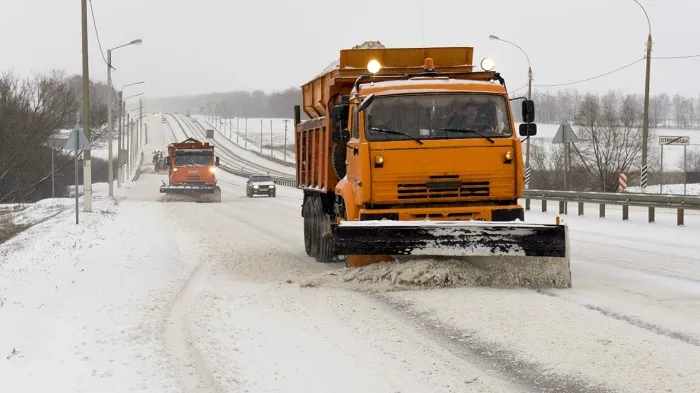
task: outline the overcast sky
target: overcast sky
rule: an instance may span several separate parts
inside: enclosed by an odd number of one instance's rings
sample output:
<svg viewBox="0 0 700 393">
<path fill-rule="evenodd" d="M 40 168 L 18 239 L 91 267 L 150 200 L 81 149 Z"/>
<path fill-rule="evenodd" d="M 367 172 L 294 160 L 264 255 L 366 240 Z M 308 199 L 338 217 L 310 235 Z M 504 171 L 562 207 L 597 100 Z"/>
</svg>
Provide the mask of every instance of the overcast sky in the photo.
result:
<svg viewBox="0 0 700 393">
<path fill-rule="evenodd" d="M 388 47 L 475 46 L 475 63 L 483 56 L 492 56 L 511 90 L 526 84 L 527 61 L 518 49 L 508 44 L 487 39 L 490 33 L 515 42 L 527 52 L 531 60 L 536 85 L 564 83 L 579 80 L 617 68 L 643 57 L 648 28 L 642 9 L 632 0 L 423 0 L 328 1 L 320 0 L 92 0 L 100 37 L 104 51 L 142 37 L 143 45 L 123 48 L 113 51 L 113 79 L 116 87 L 144 79 L 147 85 L 134 87 L 129 93 L 145 92 L 151 98 L 155 97 L 247 89 L 278 90 L 303 84 L 338 57 L 338 51 L 368 40 L 378 40 Z M 11 69 L 23 73 L 58 68 L 81 74 L 80 0 L 0 0 L 0 71 Z M 700 55 L 700 22 L 700 0 L 640 0 L 649 13 L 655 42 L 653 56 Z M 700 92 L 700 58 L 684 60 L 653 60 L 651 94 L 663 92 L 697 96 Z M 608 77 L 572 86 L 583 91 L 606 91 L 610 88 L 632 93 L 642 93 L 644 84 L 644 61 Z M 100 55 L 94 28 L 89 17 L 90 78 L 106 80 L 106 67 Z"/>
</svg>

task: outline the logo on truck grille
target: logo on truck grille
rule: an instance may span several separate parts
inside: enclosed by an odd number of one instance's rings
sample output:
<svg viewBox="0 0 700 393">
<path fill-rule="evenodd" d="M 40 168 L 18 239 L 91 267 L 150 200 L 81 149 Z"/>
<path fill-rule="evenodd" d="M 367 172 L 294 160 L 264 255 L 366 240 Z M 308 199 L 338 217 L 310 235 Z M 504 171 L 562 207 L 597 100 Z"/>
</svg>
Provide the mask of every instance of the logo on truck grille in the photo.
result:
<svg viewBox="0 0 700 393">
<path fill-rule="evenodd" d="M 199 171 L 197 170 L 189 170 L 188 174 L 191 175 L 195 175 L 199 174 Z"/>
</svg>

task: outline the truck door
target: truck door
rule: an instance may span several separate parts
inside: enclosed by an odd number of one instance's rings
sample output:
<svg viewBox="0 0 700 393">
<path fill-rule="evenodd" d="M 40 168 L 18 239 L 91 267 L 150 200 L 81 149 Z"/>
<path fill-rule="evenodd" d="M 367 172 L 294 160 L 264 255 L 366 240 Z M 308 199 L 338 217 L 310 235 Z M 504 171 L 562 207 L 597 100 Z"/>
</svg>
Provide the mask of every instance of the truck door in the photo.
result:
<svg viewBox="0 0 700 393">
<path fill-rule="evenodd" d="M 366 142 L 363 142 L 360 134 L 363 122 L 361 120 L 357 110 L 357 106 L 353 106 L 350 127 L 351 132 L 350 139 L 347 144 L 347 179 L 353 187 L 354 200 L 356 204 L 368 202 L 371 189 L 369 175 L 369 148 Z"/>
</svg>

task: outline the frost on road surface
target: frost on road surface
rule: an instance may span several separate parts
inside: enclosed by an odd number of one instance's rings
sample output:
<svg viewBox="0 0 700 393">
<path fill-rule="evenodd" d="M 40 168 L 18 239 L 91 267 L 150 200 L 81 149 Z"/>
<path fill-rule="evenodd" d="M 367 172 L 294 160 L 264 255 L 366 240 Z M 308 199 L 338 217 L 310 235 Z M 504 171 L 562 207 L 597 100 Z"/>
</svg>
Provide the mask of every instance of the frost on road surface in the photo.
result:
<svg viewBox="0 0 700 393">
<path fill-rule="evenodd" d="M 93 214 L 82 213 L 80 226 L 75 226 L 71 208 L 29 228 L 0 247 L 0 379 L 3 391 L 102 392 L 402 392 L 631 392 L 700 392 L 700 375 L 693 359 L 700 359 L 700 263 L 696 245 L 700 221 L 688 214 L 686 228 L 677 228 L 659 209 L 656 224 L 648 224 L 631 209 L 630 221 L 567 216 L 571 231 L 573 289 L 543 290 L 475 288 L 394 291 L 399 285 L 440 279 L 445 270 L 432 270 L 438 261 L 417 260 L 402 265 L 398 274 L 394 264 L 349 271 L 340 263 L 319 263 L 306 256 L 303 245 L 300 191 L 280 186 L 276 198 L 246 198 L 243 179 L 219 172 L 223 203 L 159 202 L 158 187 L 166 177 L 146 170 L 139 180 L 120 189 L 118 203 L 97 195 Z M 149 116 L 149 140 L 163 144 L 172 139 L 169 129 Z M 554 215 L 528 212 L 528 220 L 551 224 Z M 474 285 L 481 272 L 466 270 L 462 284 Z"/>
</svg>

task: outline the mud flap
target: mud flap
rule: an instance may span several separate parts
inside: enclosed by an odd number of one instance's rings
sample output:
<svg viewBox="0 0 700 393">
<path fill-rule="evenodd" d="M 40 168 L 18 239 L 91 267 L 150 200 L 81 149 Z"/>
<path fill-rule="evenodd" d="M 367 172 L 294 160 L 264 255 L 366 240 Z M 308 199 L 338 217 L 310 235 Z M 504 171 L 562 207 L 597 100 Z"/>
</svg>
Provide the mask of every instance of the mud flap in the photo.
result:
<svg viewBox="0 0 700 393">
<path fill-rule="evenodd" d="M 567 258 L 567 227 L 563 225 L 531 224 L 507 222 L 451 221 L 447 222 L 381 221 L 353 221 L 334 225 L 332 229 L 337 253 L 341 255 L 413 255 L 436 256 L 518 256 Z"/>
</svg>

